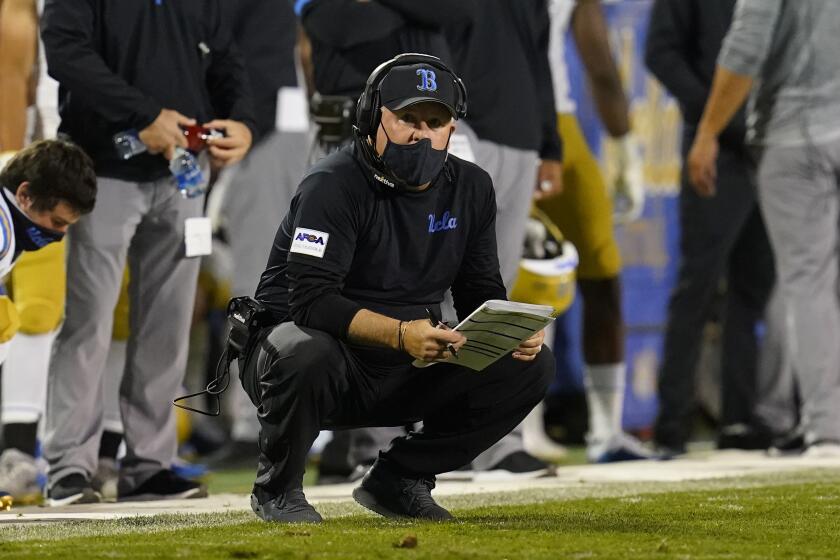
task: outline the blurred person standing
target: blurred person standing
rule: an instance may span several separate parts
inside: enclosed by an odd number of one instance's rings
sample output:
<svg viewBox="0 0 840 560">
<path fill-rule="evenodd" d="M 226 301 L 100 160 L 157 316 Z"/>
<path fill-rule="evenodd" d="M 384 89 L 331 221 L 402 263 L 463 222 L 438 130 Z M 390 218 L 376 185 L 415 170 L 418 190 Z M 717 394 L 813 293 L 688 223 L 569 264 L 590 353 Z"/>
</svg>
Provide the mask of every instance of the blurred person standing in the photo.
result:
<svg viewBox="0 0 840 560">
<path fill-rule="evenodd" d="M 23 147 L 27 129 L 27 109 L 32 103 L 36 76 L 37 48 L 37 30 L 38 24 L 36 0 L 1 0 L 0 5 L 0 151 L 5 152 L 18 150 Z"/>
<path fill-rule="evenodd" d="M 681 255 L 678 279 L 670 300 L 663 361 L 659 377 L 660 409 L 655 428 L 655 444 L 667 454 L 682 453 L 690 436 L 695 392 L 695 377 L 704 330 L 721 278 L 727 279 L 721 359 L 722 415 L 718 447 L 768 448 L 772 429 L 752 415 L 757 401 L 758 327 L 774 285 L 775 265 L 758 203 L 754 180 L 754 165 L 746 141 L 746 113 L 740 109 L 721 134 L 717 181 L 719 196 L 703 197 L 692 188 L 686 168 L 683 173 L 680 194 Z M 684 159 L 694 140 L 702 111 L 711 87 L 716 60 L 732 18 L 736 0 L 657 0 L 653 8 L 646 49 L 646 64 L 680 104 L 684 122 L 682 146 Z M 776 430 L 781 433 L 793 428 L 789 419 Z M 788 398 L 793 403 L 794 395 L 791 389 Z"/>
<path fill-rule="evenodd" d="M 840 329 L 840 296 L 837 291 L 840 243 L 840 86 L 840 12 L 833 0 L 738 0 L 733 22 L 724 40 L 707 101 L 688 158 L 689 177 L 698 194 L 703 197 L 728 196 L 724 191 L 734 187 L 718 183 L 724 157 L 722 147 L 726 128 L 749 96 L 747 141 L 756 158 L 759 201 L 776 260 L 778 279 L 786 307 L 793 366 L 801 393 L 805 456 L 840 456 L 840 349 L 836 342 Z"/>
<path fill-rule="evenodd" d="M 473 19 L 466 21 L 452 21 L 446 28 L 447 43 L 452 52 L 452 65 L 462 77 L 471 96 L 467 117 L 459 126 L 464 138 L 460 151 L 463 157 L 474 162 L 490 174 L 495 189 L 497 205 L 496 232 L 501 275 L 509 293 L 517 274 L 525 238 L 528 215 L 534 199 L 543 200 L 558 194 L 562 188 L 562 145 L 557 130 L 557 119 L 548 54 L 550 27 L 547 0 L 486 0 L 477 3 Z M 472 464 L 477 478 L 533 478 L 550 474 L 550 466 L 525 451 L 521 426 L 477 457 Z"/>
<path fill-rule="evenodd" d="M 253 93 L 256 130 L 253 146 L 243 161 L 222 171 L 209 198 L 209 213 L 219 213 L 222 234 L 230 247 L 232 296 L 254 295 L 259 277 L 268 258 L 276 225 L 282 220 L 305 170 L 310 141 L 305 95 L 299 82 L 295 55 L 298 30 L 297 19 L 290 1 L 239 0 L 222 4 L 234 38 L 244 58 Z M 236 385 L 230 389 L 235 395 L 229 399 L 233 421 L 228 444 L 207 458 L 207 464 L 213 468 L 254 468 L 257 462 L 259 425 L 253 406 L 244 391 Z"/>
<path fill-rule="evenodd" d="M 94 158 L 100 198 L 96 210 L 69 230 L 68 242 L 68 283 L 66 321 L 56 341 L 48 385 L 45 455 L 50 464 L 48 496 L 51 505 L 99 501 L 99 495 L 91 488 L 90 479 L 96 468 L 102 421 L 102 376 L 112 332 L 113 314 L 126 261 L 130 272 L 130 335 L 120 397 L 126 452 L 121 464 L 118 492 L 119 500 L 199 497 L 207 492 L 199 484 L 177 477 L 170 468 L 177 449 L 172 400 L 182 383 L 187 355 L 188 336 L 199 262 L 186 256 L 185 223 L 202 215 L 203 197 L 182 197 L 167 166 L 177 147 L 188 145 L 182 127 L 196 124 L 224 130 L 226 137 L 208 140 L 210 157 L 218 167 L 240 161 L 251 145 L 253 122 L 251 93 L 243 63 L 235 47 L 218 0 L 93 3 L 82 0 L 48 0 L 44 8 L 42 31 L 49 71 L 60 84 L 61 132 L 79 144 Z M 114 147 L 113 135 L 135 128 L 147 152 L 124 161 Z"/>
<path fill-rule="evenodd" d="M 576 105 L 570 96 L 570 80 L 565 59 L 565 43 L 567 32 L 571 32 L 585 69 L 598 113 L 606 128 L 616 153 L 617 180 L 612 190 L 618 201 L 624 203 L 619 217 L 628 221 L 637 218 L 643 210 L 644 196 L 637 143 L 631 132 L 628 103 L 610 47 L 607 27 L 600 0 L 551 0 L 551 40 L 549 52 L 557 113 L 557 129 L 564 147 L 562 193 L 537 201 L 537 206 L 546 213 L 578 250 L 580 261 L 577 276 L 583 303 L 583 352 L 586 364 L 584 381 L 589 414 L 589 432 L 587 436 L 587 460 L 596 463 L 651 458 L 651 452 L 633 437 L 623 431 L 622 424 L 626 371 L 624 360 L 624 327 L 621 304 L 621 258 L 614 234 L 613 203 L 597 161 L 586 143 L 575 114 Z"/>
<path fill-rule="evenodd" d="M 6 280 L 21 325 L 9 344 L 2 377 L 2 410 L 1 414 L 3 453 L 0 457 L 0 487 L 12 493 L 17 503 L 36 501 L 41 498 L 42 468 L 36 459 L 38 426 L 45 407 L 47 373 L 52 343 L 63 316 L 65 291 L 64 241 L 48 245 L 36 252 L 23 252 Z M 46 85 L 42 75 L 44 64 L 38 64 L 38 14 L 35 0 L 2 0 L 0 4 L 0 149 L 4 163 L 34 138 L 54 138 L 49 132 L 49 108 L 43 108 L 40 94 Z"/>
<path fill-rule="evenodd" d="M 319 123 L 318 136 L 320 152 L 328 152 L 348 143 L 352 138 L 353 115 L 356 101 L 363 90 L 369 74 L 381 63 L 398 54 L 414 52 L 433 55 L 447 62 L 451 57 L 443 32 L 446 25 L 471 20 L 477 0 L 432 0 L 420 3 L 409 0 L 299 0 L 295 5 L 311 47 L 311 75 L 313 84 L 312 112 L 315 122 Z"/>
</svg>

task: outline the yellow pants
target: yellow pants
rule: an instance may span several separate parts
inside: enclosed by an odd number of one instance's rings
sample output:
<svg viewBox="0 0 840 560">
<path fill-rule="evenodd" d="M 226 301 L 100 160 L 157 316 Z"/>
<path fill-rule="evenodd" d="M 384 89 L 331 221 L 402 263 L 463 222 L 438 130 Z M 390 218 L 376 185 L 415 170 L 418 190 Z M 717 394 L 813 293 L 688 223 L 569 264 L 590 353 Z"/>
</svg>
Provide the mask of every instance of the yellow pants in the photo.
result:
<svg viewBox="0 0 840 560">
<path fill-rule="evenodd" d="M 577 272 L 578 279 L 604 279 L 618 276 L 621 269 L 621 259 L 613 232 L 612 205 L 599 165 L 588 146 L 574 114 L 558 114 L 558 128 L 564 147 L 563 178 L 564 186 L 562 194 L 538 203 L 538 207 L 560 228 L 565 238 L 572 242 L 578 250 L 580 262 Z"/>
<path fill-rule="evenodd" d="M 20 333 L 32 335 L 47 334 L 56 329 L 63 319 L 66 291 L 65 250 L 65 241 L 50 244 L 40 250 L 32 252 L 24 252 L 10 274 L 10 290 L 20 318 Z"/>
<path fill-rule="evenodd" d="M 9 286 L 20 320 L 19 332 L 32 335 L 45 334 L 53 331 L 59 326 L 63 318 L 66 292 L 65 241 L 47 245 L 38 251 L 23 253 L 10 274 Z M 128 340 L 128 274 L 127 269 L 124 275 L 119 299 L 114 311 L 114 340 Z"/>
</svg>

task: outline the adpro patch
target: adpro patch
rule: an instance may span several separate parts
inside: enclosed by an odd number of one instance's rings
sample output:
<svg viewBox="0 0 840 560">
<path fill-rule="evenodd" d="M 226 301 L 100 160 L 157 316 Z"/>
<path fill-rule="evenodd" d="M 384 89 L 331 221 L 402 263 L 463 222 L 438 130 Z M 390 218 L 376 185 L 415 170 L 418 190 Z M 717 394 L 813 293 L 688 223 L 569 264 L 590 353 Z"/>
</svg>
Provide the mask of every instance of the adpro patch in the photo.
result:
<svg viewBox="0 0 840 560">
<path fill-rule="evenodd" d="M 290 253 L 298 253 L 323 258 L 329 237 L 329 233 L 299 227 L 295 230 L 290 248 Z"/>
</svg>

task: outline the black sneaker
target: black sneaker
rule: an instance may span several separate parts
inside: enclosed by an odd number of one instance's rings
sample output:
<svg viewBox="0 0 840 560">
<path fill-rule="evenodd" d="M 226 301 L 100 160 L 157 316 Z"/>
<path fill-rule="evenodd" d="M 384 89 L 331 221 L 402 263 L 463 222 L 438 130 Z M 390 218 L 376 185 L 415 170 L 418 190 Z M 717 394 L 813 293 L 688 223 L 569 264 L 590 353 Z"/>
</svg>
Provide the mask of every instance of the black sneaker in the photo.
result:
<svg viewBox="0 0 840 560">
<path fill-rule="evenodd" d="M 728 449 L 753 450 L 765 450 L 772 446 L 772 435 L 768 431 L 745 424 L 740 423 L 727 425 L 722 427 L 717 439 L 717 449 Z"/>
<path fill-rule="evenodd" d="M 298 489 L 291 490 L 277 497 L 268 496 L 255 488 L 250 498 L 252 510 L 262 519 L 269 522 L 294 523 L 320 523 L 324 520 L 321 516 L 307 500 L 302 490 Z"/>
<path fill-rule="evenodd" d="M 366 508 L 388 518 L 410 518 L 437 521 L 452 520 L 453 516 L 445 509 L 436 503 L 430 494 L 435 485 L 434 475 L 417 478 L 393 472 L 382 459 L 378 459 L 364 477 L 360 486 L 352 491 L 355 501 Z"/>
<path fill-rule="evenodd" d="M 660 433 L 659 437 L 655 436 L 653 442 L 653 446 L 657 460 L 671 460 L 686 454 L 687 452 L 686 442 L 680 438 L 674 437 L 663 437 Z"/>
<path fill-rule="evenodd" d="M 207 489 L 203 484 L 180 477 L 171 471 L 165 469 L 158 472 L 134 490 L 127 493 L 119 492 L 118 501 L 141 501 L 200 498 L 207 497 Z"/>
<path fill-rule="evenodd" d="M 799 455 L 803 453 L 807 448 L 803 430 L 797 428 L 785 435 L 775 438 L 772 444 L 767 451 L 768 455 L 776 457 Z"/>
<path fill-rule="evenodd" d="M 474 477 L 476 481 L 482 481 L 523 479 L 532 479 L 553 476 L 555 473 L 552 467 L 547 463 L 531 455 L 524 451 L 517 451 L 510 454 L 486 471 L 477 471 Z"/>
<path fill-rule="evenodd" d="M 675 459 L 687 453 L 687 448 L 683 445 L 670 446 L 663 444 L 654 444 L 654 458 L 661 461 L 667 461 Z"/>
<path fill-rule="evenodd" d="M 62 478 L 49 487 L 48 491 L 47 502 L 49 506 L 56 507 L 77 504 L 82 504 L 99 503 L 102 499 L 100 494 L 93 489 L 90 482 L 85 476 L 79 473 L 73 473 Z"/>
</svg>

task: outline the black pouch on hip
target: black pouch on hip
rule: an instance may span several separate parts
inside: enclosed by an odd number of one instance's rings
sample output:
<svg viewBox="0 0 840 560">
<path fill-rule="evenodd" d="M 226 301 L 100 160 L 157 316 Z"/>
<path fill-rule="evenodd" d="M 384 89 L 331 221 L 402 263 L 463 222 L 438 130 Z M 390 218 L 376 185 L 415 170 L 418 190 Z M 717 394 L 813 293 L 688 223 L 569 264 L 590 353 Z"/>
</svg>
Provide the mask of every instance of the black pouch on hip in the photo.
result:
<svg viewBox="0 0 840 560">
<path fill-rule="evenodd" d="M 230 378 L 230 366 L 233 361 L 240 358 L 244 358 L 252 342 L 260 331 L 274 323 L 271 312 L 261 303 L 248 296 L 232 298 L 227 307 L 227 315 L 229 332 L 225 348 L 219 360 L 216 370 L 216 376 L 203 391 L 183 396 L 173 400 L 174 405 L 189 411 L 212 416 L 217 416 L 221 413 L 220 396 L 229 386 Z M 204 395 L 215 399 L 215 409 L 210 411 L 201 410 L 180 403 L 184 400 Z"/>
</svg>

